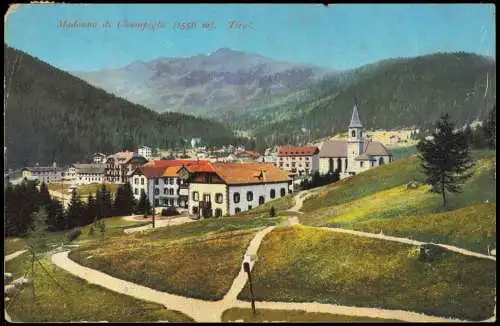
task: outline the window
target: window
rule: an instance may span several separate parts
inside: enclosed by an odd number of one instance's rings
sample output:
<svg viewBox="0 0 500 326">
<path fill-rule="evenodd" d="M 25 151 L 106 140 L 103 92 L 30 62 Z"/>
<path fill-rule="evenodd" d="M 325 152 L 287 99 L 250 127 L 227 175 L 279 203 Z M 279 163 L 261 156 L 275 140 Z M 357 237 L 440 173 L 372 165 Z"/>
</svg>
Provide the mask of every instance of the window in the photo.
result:
<svg viewBox="0 0 500 326">
<path fill-rule="evenodd" d="M 259 196 L 259 205 L 260 205 L 264 204 L 265 200 L 264 196 Z"/>
<path fill-rule="evenodd" d="M 211 202 L 211 195 L 209 194 L 205 194 L 207 193 L 203 194 L 203 201 L 209 203 L 207 202 Z"/>
<path fill-rule="evenodd" d="M 374 161 L 370 161 L 371 165 L 372 168 L 374 165 Z"/>
<path fill-rule="evenodd" d="M 193 191 L 192 196 L 193 201 L 198 201 L 199 199 L 199 194 L 198 192 L 194 192 Z"/>
<path fill-rule="evenodd" d="M 235 209 L 235 214 L 237 214 L 241 212 L 241 209 L 237 207 Z"/>
<path fill-rule="evenodd" d="M 208 184 L 211 183 L 211 179 L 210 176 L 204 176 L 204 182 Z"/>
<path fill-rule="evenodd" d="M 173 185 L 174 183 L 174 178 L 170 178 L 169 183 L 170 181 L 170 185 Z"/>
<path fill-rule="evenodd" d="M 154 193 L 155 195 L 159 195 L 159 189 L 154 189 Z"/>
<path fill-rule="evenodd" d="M 169 190 L 169 195 L 174 195 L 174 190 L 175 189 L 171 188 Z"/>
<path fill-rule="evenodd" d="M 233 199 L 234 203 L 239 203 L 240 201 L 240 194 L 237 192 L 236 191 L 233 195 Z"/>
<path fill-rule="evenodd" d="M 165 185 L 168 184 L 168 178 L 163 178 L 163 182 Z"/>
<path fill-rule="evenodd" d="M 246 197 L 247 195 L 247 201 L 252 201 L 253 199 L 253 193 L 252 191 L 248 191 Z"/>
<path fill-rule="evenodd" d="M 170 206 L 174 206 L 174 199 L 171 199 L 169 200 Z"/>
<path fill-rule="evenodd" d="M 135 188 L 134 191 L 135 195 L 138 195 L 139 192 L 137 188 Z"/>
<path fill-rule="evenodd" d="M 270 192 L 270 198 L 273 199 L 275 198 L 276 194 L 276 193 L 275 189 L 271 189 Z"/>
<path fill-rule="evenodd" d="M 217 193 L 215 196 L 215 202 L 220 204 L 223 203 L 223 195 L 221 193 Z"/>
<path fill-rule="evenodd" d="M 215 210 L 215 216 L 217 217 L 221 217 L 222 215 L 222 209 L 218 208 L 216 209 Z"/>
<path fill-rule="evenodd" d="M 144 180 L 145 179 L 141 178 L 141 185 L 144 185 Z"/>
<path fill-rule="evenodd" d="M 139 181 L 136 177 L 135 179 L 135 183 L 136 185 L 140 182 L 137 181 Z"/>
<path fill-rule="evenodd" d="M 181 184 L 181 180 L 178 178 L 176 178 L 176 182 L 178 186 L 179 185 Z"/>
<path fill-rule="evenodd" d="M 165 187 L 164 189 L 164 195 L 168 194 L 167 193 L 167 189 Z"/>
<path fill-rule="evenodd" d="M 252 209 L 252 205 L 248 205 L 248 210 L 251 210 Z"/>
<path fill-rule="evenodd" d="M 286 189 L 285 188 L 281 188 L 280 191 L 281 198 L 282 197 L 286 195 Z"/>
<path fill-rule="evenodd" d="M 360 161 L 360 167 L 363 167 L 364 166 L 364 162 L 362 161 Z"/>
<path fill-rule="evenodd" d="M 280 167 L 283 167 L 283 163 L 281 161 L 279 164 Z"/>
<path fill-rule="evenodd" d="M 159 179 L 155 179 L 155 180 L 154 184 L 157 185 L 159 185 Z"/>
<path fill-rule="evenodd" d="M 193 214 L 197 214 L 198 212 L 198 207 L 194 206 L 192 208 L 192 212 Z"/>
<path fill-rule="evenodd" d="M 353 129 L 352 133 L 352 137 L 356 137 L 356 133 Z"/>
</svg>

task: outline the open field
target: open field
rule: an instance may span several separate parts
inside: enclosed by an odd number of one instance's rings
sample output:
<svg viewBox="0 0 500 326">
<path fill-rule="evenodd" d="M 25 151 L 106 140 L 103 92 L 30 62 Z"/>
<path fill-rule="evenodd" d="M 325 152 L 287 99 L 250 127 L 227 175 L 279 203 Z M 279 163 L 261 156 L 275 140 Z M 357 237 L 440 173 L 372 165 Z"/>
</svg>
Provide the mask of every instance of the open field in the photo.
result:
<svg viewBox="0 0 500 326">
<path fill-rule="evenodd" d="M 279 215 L 288 209 L 289 209 L 295 205 L 295 200 L 293 195 L 288 195 L 283 197 L 269 201 L 250 210 L 238 214 L 235 216 L 269 216 L 269 212 L 271 207 L 275 208 L 276 215 Z"/>
<path fill-rule="evenodd" d="M 311 225 L 345 226 L 349 228 L 349 224 L 366 222 L 370 220 L 383 220 L 396 217 L 417 215 L 442 212 L 485 202 L 496 202 L 496 184 L 492 174 L 494 159 L 490 158 L 481 160 L 477 162 L 475 173 L 472 178 L 465 183 L 462 193 L 454 194 L 447 193 L 448 207 L 443 208 L 441 195 L 430 192 L 431 187 L 423 184 L 416 189 L 407 189 L 406 185 L 402 185 L 392 188 L 376 192 L 360 198 L 340 204 L 321 208 L 303 215 L 300 220 L 305 224 Z"/>
<path fill-rule="evenodd" d="M 496 266 L 494 261 L 479 259 L 461 255 L 437 248 L 438 256 L 433 261 L 423 261 L 407 256 L 411 246 L 392 242 L 343 234 L 301 226 L 276 229 L 265 238 L 259 251 L 259 261 L 253 272 L 254 292 L 258 301 L 316 302 L 353 306 L 374 307 L 407 310 L 436 316 L 457 318 L 471 320 L 482 320 L 491 317 L 494 306 Z M 237 298 L 248 300 L 248 284 Z"/>
<path fill-rule="evenodd" d="M 49 274 L 49 276 L 39 265 L 35 265 L 35 290 L 36 300 L 33 305 L 31 286 L 26 286 L 19 295 L 7 303 L 7 310 L 13 321 L 34 322 L 106 321 L 113 322 L 142 322 L 166 320 L 173 322 L 184 322 L 193 321 L 189 317 L 176 311 L 168 310 L 160 305 L 139 300 L 104 289 L 73 276 L 52 264 L 47 257 L 40 260 Z M 13 273 L 14 278 L 23 276 L 25 271 L 29 269 L 30 264 L 28 255 L 24 254 L 6 263 L 6 271 Z M 53 279 L 59 284 L 61 288 L 54 283 Z"/>
<path fill-rule="evenodd" d="M 98 183 L 92 183 L 94 184 L 77 185 L 77 190 L 80 196 L 87 197 L 91 194 L 95 196 L 96 191 L 101 188 L 102 184 Z M 63 184 L 59 183 L 49 183 L 48 186 L 49 190 L 60 192 L 64 194 L 70 194 L 69 190 L 71 185 L 64 183 Z M 113 194 L 115 194 L 118 188 L 119 184 L 105 184 L 107 189 Z"/>
<path fill-rule="evenodd" d="M 419 215 L 417 216 L 401 217 L 385 220 L 374 220 L 366 222 L 353 223 L 350 228 L 366 232 L 377 233 L 381 231 L 385 234 L 400 237 L 410 237 L 420 241 L 449 244 L 468 249 L 477 252 L 488 254 L 487 249 L 488 244 L 492 248 L 496 248 L 496 203 L 490 203 L 486 204 L 479 204 L 470 206 L 460 209 L 443 213 Z"/>
<path fill-rule="evenodd" d="M 106 228 L 105 237 L 111 237 L 123 234 L 124 229 L 138 227 L 146 225 L 152 223 L 148 221 L 132 221 L 124 220 L 123 217 L 110 217 L 102 220 L 105 224 Z M 82 228 L 82 234 L 76 239 L 79 241 L 96 240 L 100 240 L 102 237 L 97 227 L 94 230 L 94 236 L 89 235 L 89 230 L 93 224 L 91 224 Z"/>
<path fill-rule="evenodd" d="M 347 203 L 354 200 L 385 190 L 399 186 L 404 185 L 413 180 L 422 182 L 426 179 L 420 169 L 420 160 L 415 155 L 407 158 L 361 173 L 353 177 L 347 178 L 326 186 L 319 188 L 318 193 L 305 201 L 303 211 L 308 212 L 328 206 L 333 206 Z M 493 169 L 495 161 L 495 151 L 473 151 L 473 157 L 477 160 L 476 164 L 474 177 L 468 181 L 463 194 L 453 195 L 449 195 L 449 209 L 458 208 L 487 200 L 495 200 L 496 196 L 496 185 L 493 175 Z M 436 198 L 440 197 L 436 193 Z"/>
<path fill-rule="evenodd" d="M 26 243 L 24 239 L 22 238 L 4 238 L 4 255 L 8 255 L 13 253 L 17 251 L 20 251 L 26 249 Z"/>
<path fill-rule="evenodd" d="M 70 253 L 69 257 L 78 263 L 91 268 L 96 269 L 112 276 L 139 284 L 161 291 L 196 298 L 211 300 L 220 300 L 228 290 L 241 267 L 241 260 L 246 249 L 256 230 L 252 229 L 240 231 L 224 232 L 196 238 L 172 240 L 168 238 L 145 241 L 145 238 L 122 237 L 106 242 L 78 248 Z"/>
<path fill-rule="evenodd" d="M 324 322 L 401 322 L 396 320 L 390 320 L 375 318 L 350 316 L 322 313 L 315 313 L 296 310 L 284 310 L 256 309 L 256 315 L 253 315 L 252 309 L 236 308 L 232 308 L 225 311 L 222 316 L 222 322 L 233 322 L 239 320 L 245 322 Z"/>
</svg>

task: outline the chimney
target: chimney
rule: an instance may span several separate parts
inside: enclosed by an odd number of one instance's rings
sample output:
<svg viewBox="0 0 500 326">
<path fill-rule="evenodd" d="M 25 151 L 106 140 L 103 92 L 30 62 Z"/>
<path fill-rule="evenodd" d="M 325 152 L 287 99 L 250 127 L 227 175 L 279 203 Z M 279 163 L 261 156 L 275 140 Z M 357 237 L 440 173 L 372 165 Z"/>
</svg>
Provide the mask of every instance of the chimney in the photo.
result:
<svg viewBox="0 0 500 326">
<path fill-rule="evenodd" d="M 266 171 L 262 169 L 261 172 L 260 177 L 261 175 L 261 179 L 264 183 L 266 180 Z"/>
</svg>

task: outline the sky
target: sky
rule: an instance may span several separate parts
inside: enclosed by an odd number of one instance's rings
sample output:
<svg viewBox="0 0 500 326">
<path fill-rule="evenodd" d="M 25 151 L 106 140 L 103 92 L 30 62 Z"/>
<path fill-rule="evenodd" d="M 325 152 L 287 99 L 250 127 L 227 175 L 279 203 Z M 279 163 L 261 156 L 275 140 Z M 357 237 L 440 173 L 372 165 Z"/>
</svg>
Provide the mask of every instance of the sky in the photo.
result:
<svg viewBox="0 0 500 326">
<path fill-rule="evenodd" d="M 491 4 L 345 4 L 325 6 L 317 4 L 254 4 L 250 5 L 226 4 L 23 4 L 9 15 L 5 24 L 5 39 L 7 44 L 30 54 L 50 64 L 67 71 L 88 71 L 125 66 L 136 60 L 147 61 L 163 57 L 187 57 L 202 54 L 208 55 L 220 48 L 225 48 L 256 53 L 275 59 L 291 62 L 313 64 L 334 69 L 351 69 L 383 59 L 398 57 L 409 57 L 438 52 L 464 51 L 495 57 L 495 7 Z M 96 23 L 96 27 L 64 27 L 59 24 L 63 22 Z M 246 24 L 246 28 L 229 27 L 231 20 Z M 184 25 L 192 28 L 181 30 L 179 23 L 189 23 Z M 139 23 L 148 23 L 147 27 L 141 30 Z M 123 27 L 126 20 L 130 26 Z"/>
</svg>

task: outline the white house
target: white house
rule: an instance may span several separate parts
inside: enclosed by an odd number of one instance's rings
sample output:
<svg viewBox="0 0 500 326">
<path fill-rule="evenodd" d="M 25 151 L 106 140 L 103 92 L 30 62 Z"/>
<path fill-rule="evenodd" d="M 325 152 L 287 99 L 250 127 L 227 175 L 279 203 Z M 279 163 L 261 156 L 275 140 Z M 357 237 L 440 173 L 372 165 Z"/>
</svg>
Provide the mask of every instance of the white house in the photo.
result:
<svg viewBox="0 0 500 326">
<path fill-rule="evenodd" d="M 76 176 L 75 183 L 81 185 L 83 184 L 102 183 L 105 181 L 105 174 L 106 164 L 73 164 L 73 166 L 76 171 Z"/>
<path fill-rule="evenodd" d="M 105 164 L 106 162 L 107 155 L 102 153 L 94 153 L 92 156 L 92 162 L 96 164 Z"/>
<path fill-rule="evenodd" d="M 192 138 L 190 142 L 192 148 L 198 147 L 196 146 L 201 142 L 201 138 Z"/>
<path fill-rule="evenodd" d="M 298 147 L 281 147 L 278 149 L 277 160 L 275 165 L 281 169 L 292 173 L 297 176 L 311 175 L 319 170 L 319 150 L 316 146 Z"/>
<path fill-rule="evenodd" d="M 263 204 L 268 201 L 285 196 L 289 193 L 292 181 L 288 173 L 270 164 L 260 163 L 209 163 L 199 167 L 183 168 L 180 173 L 189 174 L 189 213 L 202 218 L 214 216 L 216 217 L 233 215 L 253 208 Z"/>
<path fill-rule="evenodd" d="M 151 160 L 152 156 L 152 150 L 150 147 L 143 145 L 142 145 L 138 147 L 137 151 L 138 155 L 139 155 L 147 159 L 147 160 Z"/>
<path fill-rule="evenodd" d="M 344 178 L 384 164 L 392 162 L 392 153 L 381 143 L 376 141 L 366 140 L 366 135 L 359 116 L 357 105 L 355 104 L 348 130 L 348 140 L 331 140 L 324 143 L 319 153 L 319 168 L 320 174 L 332 173 L 338 170 L 340 178 Z"/>
<path fill-rule="evenodd" d="M 51 167 L 41 167 L 37 166 L 33 167 L 26 167 L 21 170 L 21 175 L 23 179 L 25 178 L 29 180 L 37 180 L 40 182 L 50 183 L 53 182 L 60 182 L 62 178 L 64 173 L 64 169 L 57 167 L 55 161 Z"/>
</svg>

